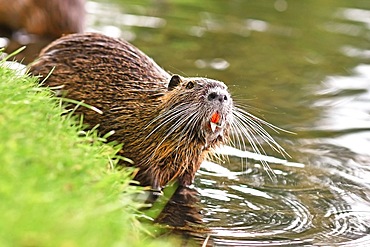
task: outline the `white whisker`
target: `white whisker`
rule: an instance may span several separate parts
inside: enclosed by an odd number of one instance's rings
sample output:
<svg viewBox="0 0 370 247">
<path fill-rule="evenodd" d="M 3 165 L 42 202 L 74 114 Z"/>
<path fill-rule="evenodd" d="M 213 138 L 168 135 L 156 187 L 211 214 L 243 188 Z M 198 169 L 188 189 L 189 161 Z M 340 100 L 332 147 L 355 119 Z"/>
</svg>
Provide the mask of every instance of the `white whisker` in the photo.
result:
<svg viewBox="0 0 370 247">
<path fill-rule="evenodd" d="M 262 126 L 262 125 L 266 126 L 271 129 L 277 133 L 280 131 L 291 133 L 257 117 L 241 108 L 235 105 L 233 111 L 234 120 L 231 124 L 231 129 L 235 132 L 233 137 L 235 142 L 242 148 L 246 149 L 246 145 L 244 141 L 244 137 L 249 143 L 251 148 L 255 153 L 260 154 L 266 155 L 266 152 L 261 143 L 259 139 L 260 138 L 273 150 L 279 153 L 284 156 L 288 155 L 282 146 L 279 145 L 274 139 Z M 260 160 L 268 176 L 272 179 L 277 176 L 266 161 Z"/>
</svg>

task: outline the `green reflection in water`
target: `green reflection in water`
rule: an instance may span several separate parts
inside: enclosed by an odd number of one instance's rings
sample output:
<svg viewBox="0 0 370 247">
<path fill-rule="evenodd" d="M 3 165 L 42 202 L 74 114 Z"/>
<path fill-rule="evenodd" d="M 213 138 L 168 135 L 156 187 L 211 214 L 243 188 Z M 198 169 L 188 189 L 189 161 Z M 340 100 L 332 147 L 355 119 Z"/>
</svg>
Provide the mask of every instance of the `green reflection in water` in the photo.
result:
<svg viewBox="0 0 370 247">
<path fill-rule="evenodd" d="M 213 230 L 215 243 L 222 244 L 248 243 L 253 246 L 269 241 L 270 245 L 288 243 L 298 245 L 302 244 L 348 242 L 366 235 L 370 228 L 370 206 L 366 201 L 370 194 L 370 185 L 362 178 L 370 175 L 369 169 L 366 165 L 368 158 L 332 143 L 353 130 L 332 131 L 328 129 L 321 130 L 320 121 L 325 115 L 325 110 L 336 102 L 329 99 L 341 96 L 350 102 L 352 96 L 368 92 L 367 88 L 340 92 L 336 95 L 321 95 L 317 93 L 330 75 L 344 75 L 355 82 L 352 69 L 362 63 L 368 63 L 370 58 L 366 53 L 369 48 L 369 23 L 366 16 L 370 7 L 368 1 L 327 0 L 287 1 L 282 0 L 270 1 L 198 1 L 116 1 L 121 7 L 122 13 L 161 18 L 164 22 L 156 28 L 120 25 L 119 29 L 135 35 L 127 36 L 134 44 L 151 56 L 164 68 L 174 73 L 192 76 L 196 75 L 210 77 L 226 82 L 238 103 L 250 105 L 253 113 L 278 126 L 297 132 L 297 136 L 284 133 L 273 134 L 287 149 L 294 159 L 304 163 L 305 167 L 291 167 L 271 164 L 278 177 L 272 182 L 257 163 L 250 161 L 241 165 L 240 159 L 232 158 L 223 165 L 229 172 L 209 172 L 203 169 L 197 178 L 196 185 L 200 192 L 203 219 Z M 360 116 L 352 115 L 351 121 L 358 121 Z M 317 105 L 321 100 L 327 100 L 329 104 Z M 256 191 L 268 195 L 262 198 Z M 362 240 L 354 240 L 354 245 Z"/>
<path fill-rule="evenodd" d="M 132 30 L 137 38 L 132 42 L 150 55 L 162 66 L 174 73 L 212 77 L 226 82 L 237 99 L 249 99 L 246 103 L 264 111 L 260 114 L 273 123 L 289 129 L 298 126 L 309 126 L 318 114 L 307 106 L 310 99 L 312 86 L 317 85 L 329 74 L 347 74 L 349 70 L 360 61 L 344 56 L 341 50 L 342 46 L 354 43 L 360 48 L 367 45 L 367 38 L 338 33 L 333 29 L 340 29 L 341 25 L 352 23 L 353 27 L 366 32 L 365 27 L 342 19 L 338 16 L 342 7 L 349 5 L 348 1 L 235 1 L 212 1 L 122 1 L 122 10 L 134 14 L 161 17 L 167 22 L 164 26 L 157 28 L 147 28 L 122 26 L 121 28 Z M 225 69 L 217 70 L 211 64 L 216 58 L 229 64 Z M 352 7 L 360 6 L 362 1 L 352 1 Z"/>
</svg>

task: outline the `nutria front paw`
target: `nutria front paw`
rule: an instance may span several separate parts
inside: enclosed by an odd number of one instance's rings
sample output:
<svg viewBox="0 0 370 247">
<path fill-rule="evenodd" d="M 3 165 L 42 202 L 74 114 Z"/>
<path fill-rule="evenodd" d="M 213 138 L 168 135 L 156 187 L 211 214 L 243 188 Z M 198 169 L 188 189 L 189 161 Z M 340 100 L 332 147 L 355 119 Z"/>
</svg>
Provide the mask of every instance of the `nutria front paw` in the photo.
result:
<svg viewBox="0 0 370 247">
<path fill-rule="evenodd" d="M 195 175 L 191 174 L 185 174 L 178 179 L 180 186 L 187 187 L 188 187 L 193 184 Z"/>
</svg>

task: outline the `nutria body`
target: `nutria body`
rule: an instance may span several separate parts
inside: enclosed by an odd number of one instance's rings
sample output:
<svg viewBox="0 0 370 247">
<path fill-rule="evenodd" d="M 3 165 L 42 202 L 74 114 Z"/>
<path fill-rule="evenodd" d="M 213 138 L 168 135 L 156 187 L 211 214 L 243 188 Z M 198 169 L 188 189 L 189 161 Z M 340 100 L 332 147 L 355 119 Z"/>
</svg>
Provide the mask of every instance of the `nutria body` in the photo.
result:
<svg viewBox="0 0 370 247">
<path fill-rule="evenodd" d="M 79 107 L 76 112 L 84 114 L 84 121 L 92 127 L 99 125 L 99 130 L 102 135 L 111 131 L 116 132 L 108 139 L 123 143 L 123 155 L 133 160 L 135 165 L 139 170 L 135 178 L 143 185 L 149 185 L 155 188 L 163 188 L 169 181 L 178 180 L 181 185 L 190 185 L 193 181 L 195 174 L 204 158 L 216 147 L 228 141 L 229 130 L 233 120 L 233 102 L 224 83 L 214 80 L 199 77 L 187 78 L 169 74 L 160 67 L 151 59 L 128 42 L 107 37 L 103 35 L 93 33 L 68 35 L 53 42 L 40 53 L 40 58 L 29 68 L 34 75 L 47 76 L 54 66 L 55 69 L 45 82 L 48 87 L 62 86 L 67 98 L 82 101 L 101 110 L 102 114 L 84 107 Z"/>
<path fill-rule="evenodd" d="M 29 33 L 53 38 L 57 38 L 64 34 L 75 33 L 83 31 L 85 11 L 84 7 L 85 3 L 85 0 L 0 0 L 0 25 L 14 31 L 22 29 Z"/>
</svg>

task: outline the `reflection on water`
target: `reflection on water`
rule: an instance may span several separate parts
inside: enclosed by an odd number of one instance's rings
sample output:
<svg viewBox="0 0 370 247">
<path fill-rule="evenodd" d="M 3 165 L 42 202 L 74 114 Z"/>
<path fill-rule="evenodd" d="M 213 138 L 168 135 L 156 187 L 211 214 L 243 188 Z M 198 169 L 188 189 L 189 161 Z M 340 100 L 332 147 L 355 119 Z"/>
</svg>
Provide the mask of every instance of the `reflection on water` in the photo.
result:
<svg viewBox="0 0 370 247">
<path fill-rule="evenodd" d="M 360 64 L 353 69 L 353 75 L 348 77 L 344 76 L 330 76 L 324 81 L 317 92 L 321 99 L 315 102 L 315 107 L 320 107 L 322 116 L 316 124 L 316 129 L 345 132 L 336 138 L 325 141 L 338 146 L 345 147 L 353 152 L 366 155 L 369 154 L 370 126 L 370 91 L 370 65 Z"/>
<path fill-rule="evenodd" d="M 207 244 L 219 246 L 300 246 L 304 245 L 345 246 L 370 246 L 370 91 L 370 5 L 367 1 L 353 0 L 321 1 L 317 0 L 305 1 L 282 0 L 270 1 L 152 1 L 117 1 L 113 3 L 90 1 L 87 6 L 88 14 L 87 22 L 88 29 L 128 39 L 151 56 L 166 69 L 179 74 L 207 76 L 222 80 L 228 85 L 238 103 L 251 105 L 252 113 L 280 127 L 296 132 L 296 135 L 272 133 L 293 158 L 290 162 L 282 162 L 281 157 L 269 161 L 275 176 L 271 180 L 258 159 L 249 154 L 229 149 L 220 150 L 229 155 L 225 162 L 218 160 L 204 163 L 196 178 L 195 187 L 197 191 L 186 197 L 183 190 L 178 192 L 157 221 L 172 223 L 176 230 L 204 240 L 208 236 Z M 169 216 L 188 216 L 189 209 L 194 212 L 190 227 L 184 227 L 184 219 Z M 277 155 L 267 150 L 270 156 Z"/>
<path fill-rule="evenodd" d="M 135 31 L 129 30 L 133 27 L 150 28 L 160 28 L 167 24 L 166 23 L 165 19 L 158 17 L 151 16 L 140 14 L 130 14 L 122 12 L 120 8 L 116 4 L 106 3 L 102 4 L 97 2 L 89 1 L 86 6 L 86 9 L 88 13 L 87 27 L 88 27 L 86 31 L 98 32 L 102 32 L 110 36 L 123 38 L 129 41 L 136 39 Z"/>
<path fill-rule="evenodd" d="M 200 74 L 224 80 L 241 103 L 247 103 L 264 110 L 256 113 L 277 125 L 296 132 L 296 135 L 285 134 L 275 135 L 293 157 L 293 162 L 282 162 L 278 159 L 269 162 L 276 176 L 271 180 L 257 158 L 243 152 L 227 149 L 220 150 L 229 155 L 226 162 L 205 162 L 198 174 L 195 184 L 199 194 L 202 222 L 209 230 L 213 245 L 226 246 L 323 245 L 358 246 L 370 244 L 370 183 L 369 148 L 370 112 L 370 66 L 366 65 L 370 48 L 368 44 L 370 27 L 367 10 L 359 5 L 348 6 L 348 1 L 312 6 L 291 1 L 275 1 L 273 6 L 268 6 L 265 2 L 243 3 L 233 1 L 208 8 L 192 6 L 197 12 L 180 21 L 172 16 L 183 16 L 189 6 L 183 3 L 184 11 L 160 12 L 159 17 L 166 19 L 166 25 L 154 31 L 140 29 L 134 42 L 159 59 L 160 64 L 171 69 L 181 68 L 183 74 Z M 167 57 L 162 53 L 174 48 L 178 53 L 176 58 Z M 211 64 L 219 61 L 220 68 Z M 157 43 L 158 38 L 166 44 Z M 312 0 L 313 5 L 320 3 Z M 150 33 L 151 39 L 145 40 Z M 139 40 L 142 36 L 145 42 Z"/>
</svg>

